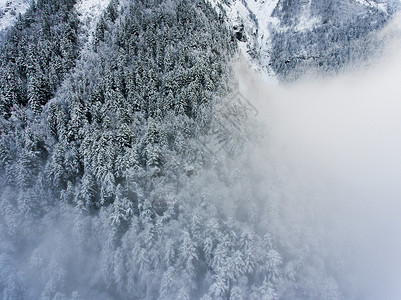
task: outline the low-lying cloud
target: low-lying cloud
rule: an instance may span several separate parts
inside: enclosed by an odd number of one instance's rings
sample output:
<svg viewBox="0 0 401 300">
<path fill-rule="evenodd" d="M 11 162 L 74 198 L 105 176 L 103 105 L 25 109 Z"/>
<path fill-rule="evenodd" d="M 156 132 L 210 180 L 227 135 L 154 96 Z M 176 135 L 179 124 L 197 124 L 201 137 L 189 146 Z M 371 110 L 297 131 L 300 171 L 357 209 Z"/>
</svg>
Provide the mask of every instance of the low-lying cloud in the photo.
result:
<svg viewBox="0 0 401 300">
<path fill-rule="evenodd" d="M 286 167 L 288 176 L 300 181 L 317 195 L 324 214 L 325 238 L 329 247 L 328 251 L 334 253 L 341 258 L 344 264 L 343 288 L 344 296 L 366 299 L 401 299 L 401 109 L 401 57 L 399 53 L 400 17 L 396 17 L 392 23 L 379 34 L 382 38 L 388 36 L 391 40 L 382 57 L 365 70 L 357 70 L 328 79 L 320 80 L 305 80 L 289 86 L 283 87 L 272 86 L 242 70 L 241 79 L 245 92 L 259 110 L 261 118 L 266 122 L 269 139 L 268 145 L 263 153 L 276 153 L 282 167 Z M 351 281 L 355 281 L 355 286 L 351 288 Z"/>
</svg>

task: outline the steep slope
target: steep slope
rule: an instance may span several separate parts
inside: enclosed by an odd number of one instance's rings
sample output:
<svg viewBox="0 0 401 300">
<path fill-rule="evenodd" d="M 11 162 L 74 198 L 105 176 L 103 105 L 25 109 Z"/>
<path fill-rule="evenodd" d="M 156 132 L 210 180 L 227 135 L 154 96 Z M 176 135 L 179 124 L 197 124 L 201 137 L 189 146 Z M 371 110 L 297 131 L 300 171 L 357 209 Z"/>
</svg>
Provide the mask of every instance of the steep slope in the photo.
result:
<svg viewBox="0 0 401 300">
<path fill-rule="evenodd" d="M 282 0 L 272 15 L 281 19 L 280 26 L 275 29 L 272 43 L 273 49 L 271 58 L 272 67 L 277 74 L 283 79 L 297 78 L 307 71 L 331 73 L 336 72 L 345 67 L 350 67 L 364 64 L 377 54 L 383 45 L 373 38 L 373 33 L 384 27 L 399 6 L 399 2 L 391 2 L 370 4 L 346 0 L 336 2 L 328 1 L 312 1 L 307 4 L 307 19 L 303 10 L 293 10 L 294 1 Z M 306 19 L 315 20 L 312 26 L 299 26 Z M 299 2 L 299 6 L 304 5 Z"/>
<path fill-rule="evenodd" d="M 89 38 L 92 34 L 93 28 L 96 24 L 100 16 L 111 0 L 79 0 L 76 4 L 76 10 L 80 21 L 82 26 L 81 31 Z M 0 41 L 6 30 L 13 26 L 16 22 L 19 16 L 19 14 L 23 15 L 27 11 L 31 4 L 33 0 L 0 0 Z"/>
<path fill-rule="evenodd" d="M 292 191 L 282 190 L 283 176 L 269 165 L 259 169 L 260 162 L 251 162 L 255 143 L 265 141 L 257 129 L 262 126 L 249 116 L 246 105 L 239 96 L 232 102 L 236 84 L 231 65 L 240 35 L 226 25 L 224 13 L 219 15 L 207 2 L 187 0 L 167 1 L 118 1 L 102 2 L 91 15 L 92 2 L 42 0 L 30 8 L 6 37 L 0 56 L 0 291 L 8 299 L 249 299 L 297 298 L 322 299 L 339 293 L 330 267 L 326 265 L 316 229 L 308 224 L 312 211 L 299 215 Z"/>
<path fill-rule="evenodd" d="M 269 77 L 276 76 L 280 79 L 286 81 L 296 79 L 307 71 L 328 72 L 335 72 L 352 63 L 361 63 L 375 53 L 378 45 L 368 38 L 371 33 L 383 27 L 391 17 L 400 7 L 400 2 L 395 0 L 383 1 L 350 0 L 330 1 L 322 1 L 304 0 L 292 1 L 286 0 L 258 1 L 222 1 L 210 0 L 218 9 L 226 11 L 237 37 L 242 54 L 247 58 L 253 68 L 260 70 Z"/>
<path fill-rule="evenodd" d="M 215 9 L 203 0 L 79 0 L 39 0 L 10 29 L 0 48 L 0 293 L 9 299 L 340 299 L 342 291 L 337 280 L 341 273 L 323 244 L 318 201 L 314 195 L 302 193 L 304 186 L 286 178 L 287 170 L 276 165 L 267 152 L 261 124 L 249 115 L 249 102 L 239 94 L 233 94 L 238 83 L 234 77 L 231 62 L 239 48 L 255 69 L 283 80 L 294 78 L 307 69 L 317 66 L 323 70 L 335 70 L 351 61 L 352 57 L 336 51 L 355 51 L 350 46 L 384 24 L 396 8 L 377 2 L 341 0 L 336 8 L 327 1 L 211 1 Z"/>
<path fill-rule="evenodd" d="M 82 27 L 81 26 L 82 39 L 91 41 L 96 25 L 98 22 L 104 11 L 109 4 L 111 0 L 79 0 L 76 4 L 76 9 L 80 23 L 81 23 Z"/>
<path fill-rule="evenodd" d="M 2 115 L 9 117 L 16 106 L 28 106 L 36 113 L 40 112 L 49 99 L 54 95 L 64 77 L 72 68 L 78 55 L 78 29 L 79 23 L 74 9 L 75 0 L 62 0 L 55 3 L 44 0 L 32 4 L 25 14 L 8 32 L 3 43 L 0 44 L 0 95 L 1 99 L 0 103 Z"/>
<path fill-rule="evenodd" d="M 227 15 L 229 21 L 236 35 L 241 53 L 250 64 L 253 69 L 261 71 L 269 77 L 273 77 L 274 73 L 269 64 L 270 62 L 272 43 L 272 35 L 273 29 L 279 24 L 280 20 L 272 15 L 277 5 L 279 0 L 263 1 L 231 1 L 209 0 L 218 11 L 224 11 Z"/>
</svg>

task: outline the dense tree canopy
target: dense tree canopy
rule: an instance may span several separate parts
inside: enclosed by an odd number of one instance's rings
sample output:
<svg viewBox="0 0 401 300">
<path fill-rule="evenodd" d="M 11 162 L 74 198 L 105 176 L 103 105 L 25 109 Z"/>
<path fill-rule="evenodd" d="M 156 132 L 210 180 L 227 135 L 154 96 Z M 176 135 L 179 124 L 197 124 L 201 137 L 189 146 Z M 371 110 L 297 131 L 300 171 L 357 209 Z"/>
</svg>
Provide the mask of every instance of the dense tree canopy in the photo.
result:
<svg viewBox="0 0 401 300">
<path fill-rule="evenodd" d="M 73 1 L 37 0 L 7 35 L 0 48 L 0 249 L 0 293 L 4 299 L 313 299 L 335 299 L 339 297 L 334 268 L 323 263 L 324 252 L 319 253 L 320 242 L 308 226 L 304 233 L 298 228 L 303 221 L 290 214 L 283 216 L 283 211 L 294 211 L 292 194 L 271 192 L 274 186 L 282 185 L 281 177 L 256 173 L 244 162 L 248 142 L 262 140 L 257 129 L 260 125 L 229 97 L 236 87 L 230 60 L 237 50 L 234 32 L 227 26 L 224 13 L 219 14 L 204 0 L 112 0 L 94 27 L 93 39 L 84 40 Z M 217 148 L 206 143 L 212 138 L 218 143 Z"/>
</svg>

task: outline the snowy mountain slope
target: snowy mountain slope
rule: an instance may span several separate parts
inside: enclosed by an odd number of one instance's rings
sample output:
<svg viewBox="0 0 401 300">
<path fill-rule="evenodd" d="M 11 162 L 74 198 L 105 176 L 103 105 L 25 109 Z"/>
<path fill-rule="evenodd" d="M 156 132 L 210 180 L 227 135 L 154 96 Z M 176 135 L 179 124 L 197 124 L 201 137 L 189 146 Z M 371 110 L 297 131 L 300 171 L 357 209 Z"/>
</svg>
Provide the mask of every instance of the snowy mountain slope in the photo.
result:
<svg viewBox="0 0 401 300">
<path fill-rule="evenodd" d="M 76 6 L 76 10 L 78 14 L 80 22 L 85 29 L 81 30 L 85 34 L 89 41 L 90 41 L 97 22 L 107 6 L 110 2 L 110 0 L 78 0 Z"/>
<path fill-rule="evenodd" d="M 259 70 L 268 77 L 278 76 L 282 78 L 287 76 L 294 70 L 300 67 L 304 70 L 310 66 L 319 68 L 323 66 L 325 71 L 342 66 L 352 60 L 352 55 L 342 53 L 344 61 L 335 61 L 339 55 L 338 50 L 340 48 L 349 50 L 355 41 L 362 39 L 371 32 L 382 27 L 400 7 L 400 2 L 392 0 L 385 1 L 354 0 L 326 1 L 306 0 L 255 0 L 238 0 L 230 1 L 208 0 L 216 7 L 225 11 L 231 23 L 237 37 L 241 54 L 246 58 L 253 69 Z M 353 56 L 364 56 L 362 52 Z"/>
<path fill-rule="evenodd" d="M 17 18 L 20 13 L 23 14 L 28 9 L 30 4 L 30 0 L 0 0 L 0 32 L 14 24 Z"/>
<path fill-rule="evenodd" d="M 307 10 L 310 19 L 318 19 L 313 26 L 299 30 L 299 24 L 303 24 L 305 17 L 304 7 L 305 3 L 303 0 L 297 1 L 281 0 L 272 15 L 280 19 L 280 26 L 274 30 L 272 44 L 271 65 L 275 73 L 283 80 L 293 80 L 308 72 L 315 73 L 336 73 L 347 67 L 360 67 L 379 53 L 383 45 L 372 34 L 386 25 L 400 5 L 398 1 L 375 2 L 375 5 L 369 5 L 355 1 L 346 0 L 332 1 L 309 1 Z"/>
<path fill-rule="evenodd" d="M 279 0 L 263 1 L 229 1 L 209 0 L 218 10 L 223 9 L 227 15 L 237 36 L 240 53 L 249 63 L 252 69 L 261 71 L 269 77 L 274 77 L 274 74 L 269 65 L 271 46 L 271 36 L 272 28 L 277 27 L 280 21 L 279 19 L 272 16 L 272 14 L 277 5 Z"/>
<path fill-rule="evenodd" d="M 95 26 L 100 16 L 104 11 L 111 0 L 78 0 L 76 4 L 76 9 L 82 26 L 81 30 L 87 38 L 91 39 L 92 34 Z M 0 35 L 1 37 L 1 32 L 13 25 L 14 25 L 19 14 L 24 14 L 30 6 L 31 0 L 0 0 Z"/>
<path fill-rule="evenodd" d="M 315 117 L 307 121 L 324 136 L 323 141 L 331 141 L 336 131 L 326 131 L 316 120 L 326 115 L 310 104 L 298 110 L 310 93 L 279 93 L 275 87 L 253 101 L 270 101 L 265 105 L 254 105 L 240 94 L 231 95 L 243 80 L 233 76 L 231 60 L 239 51 L 252 66 L 270 78 L 283 80 L 313 67 L 334 70 L 352 61 L 355 55 L 367 56 L 371 44 L 367 36 L 387 23 L 397 6 L 391 2 L 352 0 L 161 0 L 63 0 L 68 6 L 60 7 L 61 0 L 40 0 L 36 10 L 28 10 L 16 30 L 8 30 L 0 49 L 0 246 L 0 294 L 9 299 L 292 299 L 368 299 L 364 297 L 347 297 L 354 288 L 337 259 L 343 252 L 324 243 L 326 218 L 319 185 L 315 186 L 314 175 L 298 173 L 297 164 L 286 163 L 287 150 L 281 148 L 280 134 L 270 134 L 270 126 L 280 117 L 288 129 L 301 127 L 311 111 Z M 295 130 L 282 139 L 295 137 L 294 148 L 299 165 L 315 164 L 316 158 L 309 160 L 303 154 L 302 130 Z M 261 118 L 272 116 L 267 128 L 251 116 L 259 109 Z M 320 139 L 313 136 L 304 143 L 319 150 Z M 232 28 L 204 1 L 211 1 L 215 9 L 228 17 Z M 316 98 L 343 98 L 318 91 Z M 275 106 L 276 99 L 284 104 L 285 113 Z M 336 122 L 347 124 L 334 112 Z M 366 100 L 358 94 L 362 107 Z M 346 105 L 335 105 L 343 112 Z"/>
<path fill-rule="evenodd" d="M 218 10 L 224 10 L 238 39 L 238 44 L 241 54 L 253 69 L 261 71 L 267 78 L 285 77 L 300 65 L 303 69 L 309 65 L 324 65 L 326 69 L 330 69 L 332 65 L 338 65 L 338 62 L 316 62 L 320 49 L 327 49 L 325 56 L 338 56 L 338 53 L 332 55 L 333 51 L 326 48 L 351 48 L 342 42 L 328 46 L 331 40 L 343 40 L 339 35 L 344 36 L 350 28 L 357 28 L 357 36 L 351 36 L 349 40 L 357 39 L 376 29 L 380 28 L 400 6 L 400 0 L 341 0 L 334 3 L 333 1 L 301 0 L 292 1 L 286 0 L 207 0 Z M 94 28 L 100 16 L 111 0 L 77 0 L 76 8 L 81 24 L 82 39 L 91 41 Z M 31 0 L 0 0 L 0 33 L 10 26 L 14 24 L 19 13 L 23 14 L 28 8 Z M 335 29 L 328 30 L 329 26 Z"/>
</svg>

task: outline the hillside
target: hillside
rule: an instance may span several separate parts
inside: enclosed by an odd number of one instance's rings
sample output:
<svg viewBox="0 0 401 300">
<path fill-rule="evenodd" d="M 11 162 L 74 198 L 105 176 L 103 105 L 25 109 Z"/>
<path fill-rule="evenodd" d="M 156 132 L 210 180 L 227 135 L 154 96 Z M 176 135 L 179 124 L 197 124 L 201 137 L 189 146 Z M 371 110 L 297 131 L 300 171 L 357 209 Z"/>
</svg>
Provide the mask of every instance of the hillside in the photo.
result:
<svg viewBox="0 0 401 300">
<path fill-rule="evenodd" d="M 254 1 L 224 1 L 210 0 L 217 9 L 226 12 L 239 41 L 239 47 L 242 53 L 251 64 L 253 69 L 259 70 L 268 77 L 276 77 L 282 81 L 291 81 L 298 78 L 308 72 L 316 72 L 321 75 L 325 73 L 336 73 L 352 65 L 363 65 L 378 53 L 383 44 L 372 37 L 372 33 L 382 28 L 400 7 L 399 0 L 383 1 L 346 0 L 338 1 L 287 1 L 283 0 L 267 1 L 262 0 Z"/>
<path fill-rule="evenodd" d="M 37 0 L 28 6 L 28 2 L 10 1 L 2 5 L 0 55 L 0 294 L 5 299 L 355 299 L 362 294 L 349 288 L 352 279 L 342 275 L 343 269 L 336 262 L 339 257 L 325 243 L 324 217 L 318 195 L 290 176 L 290 167 L 281 163 L 280 151 L 272 150 L 272 140 L 263 122 L 256 118 L 260 109 L 239 90 L 240 80 L 235 72 L 235 64 L 240 56 L 264 78 L 281 83 L 294 81 L 310 71 L 325 76 L 368 61 L 380 52 L 379 41 L 372 36 L 389 23 L 399 7 L 398 2 L 358 0 L 320 1 L 115 0 Z"/>
</svg>

